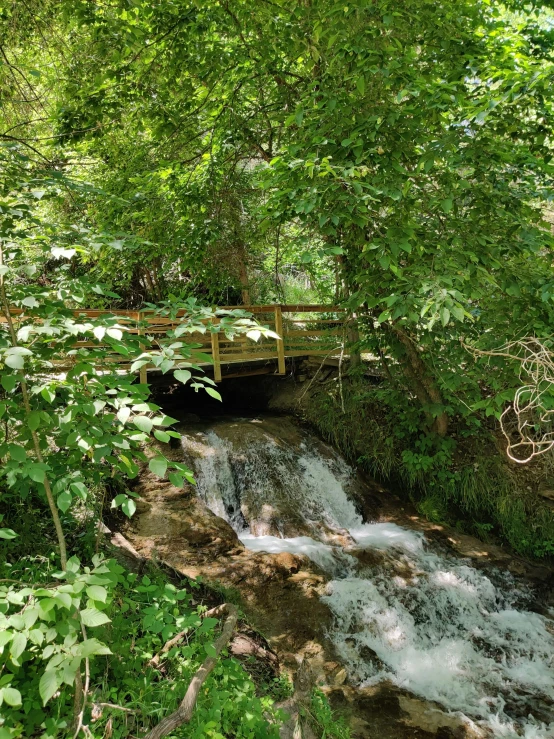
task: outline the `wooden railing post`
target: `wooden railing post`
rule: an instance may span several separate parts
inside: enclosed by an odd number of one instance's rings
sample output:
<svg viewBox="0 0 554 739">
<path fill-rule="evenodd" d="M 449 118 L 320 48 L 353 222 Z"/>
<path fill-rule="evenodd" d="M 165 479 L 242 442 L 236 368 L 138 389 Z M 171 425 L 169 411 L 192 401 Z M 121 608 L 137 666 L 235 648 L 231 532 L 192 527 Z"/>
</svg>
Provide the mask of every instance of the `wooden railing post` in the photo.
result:
<svg viewBox="0 0 554 739">
<path fill-rule="evenodd" d="M 277 342 L 278 366 L 278 374 L 282 375 L 286 374 L 285 353 L 284 335 L 283 330 L 282 309 L 280 305 L 275 307 L 275 331 L 281 338 L 276 340 Z"/>
<path fill-rule="evenodd" d="M 350 317 L 346 319 L 347 341 L 349 345 L 350 367 L 356 367 L 360 366 L 362 362 L 359 350 L 352 348 L 356 345 L 359 344 L 360 338 L 356 314 L 354 312 Z"/>
<path fill-rule="evenodd" d="M 142 365 L 139 370 L 139 380 L 140 384 L 147 384 L 147 370 L 146 365 Z M 139 337 L 144 335 L 144 329 L 140 325 L 140 319 L 141 317 L 140 312 L 137 312 L 136 317 Z M 144 352 L 146 348 L 145 344 L 140 343 L 140 349 Z"/>
<path fill-rule="evenodd" d="M 222 379 L 220 358 L 219 337 L 219 332 L 211 332 L 211 340 L 212 356 L 214 364 L 214 380 L 221 383 Z"/>
</svg>

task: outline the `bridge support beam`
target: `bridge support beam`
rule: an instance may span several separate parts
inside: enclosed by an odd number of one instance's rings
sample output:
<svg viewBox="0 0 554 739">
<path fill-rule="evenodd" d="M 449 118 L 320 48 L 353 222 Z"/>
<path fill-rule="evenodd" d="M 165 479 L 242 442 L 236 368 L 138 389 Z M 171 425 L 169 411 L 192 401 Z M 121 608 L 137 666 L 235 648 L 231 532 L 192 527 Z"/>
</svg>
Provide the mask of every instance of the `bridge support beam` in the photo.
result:
<svg viewBox="0 0 554 739">
<path fill-rule="evenodd" d="M 139 370 L 139 380 L 140 384 L 148 384 L 147 373 L 147 368 L 144 364 Z M 144 335 L 144 329 L 140 327 L 141 316 L 139 311 L 136 315 L 137 319 L 137 328 L 139 337 Z M 141 343 L 140 346 L 142 352 L 146 351 L 146 346 Z"/>
<path fill-rule="evenodd" d="M 286 374 L 285 355 L 284 336 L 283 329 L 282 310 L 281 306 L 275 306 L 275 329 L 280 338 L 277 341 L 278 367 L 278 374 L 282 375 Z"/>
<path fill-rule="evenodd" d="M 212 356 L 214 364 L 214 380 L 221 383 L 222 379 L 220 357 L 219 336 L 219 332 L 212 332 L 211 335 L 211 340 Z"/>
</svg>

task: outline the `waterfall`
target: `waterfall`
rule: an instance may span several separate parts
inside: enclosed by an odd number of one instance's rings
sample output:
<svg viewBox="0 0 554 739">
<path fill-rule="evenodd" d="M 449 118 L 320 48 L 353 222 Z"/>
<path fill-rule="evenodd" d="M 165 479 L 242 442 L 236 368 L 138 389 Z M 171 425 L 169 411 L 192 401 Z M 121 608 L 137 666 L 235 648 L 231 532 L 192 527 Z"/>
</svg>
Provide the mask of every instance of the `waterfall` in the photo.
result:
<svg viewBox="0 0 554 739">
<path fill-rule="evenodd" d="M 213 512 L 230 522 L 247 548 L 257 551 L 305 554 L 327 575 L 328 585 L 323 599 L 334 615 L 331 638 L 354 686 L 370 686 L 386 680 L 461 717 L 476 736 L 541 738 L 554 737 L 554 623 L 549 618 L 529 610 L 532 592 L 507 573 L 473 568 L 470 561 L 441 551 L 420 533 L 388 522 L 364 523 L 358 509 L 356 475 L 343 459 L 326 445 L 282 419 L 220 421 L 209 430 L 184 437 L 185 455 L 194 458 L 199 494 Z"/>
</svg>

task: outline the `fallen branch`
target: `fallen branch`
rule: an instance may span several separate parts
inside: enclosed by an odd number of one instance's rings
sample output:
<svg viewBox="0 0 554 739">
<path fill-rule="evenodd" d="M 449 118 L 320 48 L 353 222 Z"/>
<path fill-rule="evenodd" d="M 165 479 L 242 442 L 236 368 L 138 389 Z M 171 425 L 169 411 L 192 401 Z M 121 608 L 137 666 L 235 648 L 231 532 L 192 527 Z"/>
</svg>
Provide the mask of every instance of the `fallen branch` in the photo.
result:
<svg viewBox="0 0 554 739">
<path fill-rule="evenodd" d="M 156 667 L 159 665 L 162 657 L 169 652 L 169 650 L 175 646 L 189 633 L 189 629 L 185 629 L 177 634 L 165 643 L 161 650 L 147 663 L 147 666 Z M 200 618 L 204 619 L 210 617 L 217 617 L 222 614 L 222 608 L 227 608 L 228 603 L 227 604 L 219 605 L 207 611 L 200 615 Z"/>
<path fill-rule="evenodd" d="M 132 714 L 136 714 L 137 710 L 124 707 L 117 704 L 113 704 L 108 702 L 93 702 L 91 711 L 92 717 L 91 719 L 93 722 L 98 720 L 102 717 L 104 708 L 121 711 L 127 713 Z"/>
<path fill-rule="evenodd" d="M 192 679 L 185 695 L 177 710 L 162 720 L 146 735 L 143 739 L 161 739 L 183 724 L 190 722 L 201 687 L 216 665 L 220 653 L 230 640 L 238 619 L 238 610 L 236 606 L 227 603 L 216 607 L 205 613 L 204 617 L 211 616 L 215 617 L 222 616 L 226 613 L 227 617 L 220 635 L 214 644 L 215 657 L 207 657 Z M 168 642 L 159 654 L 163 654 Z"/>
<path fill-rule="evenodd" d="M 148 667 L 158 667 L 160 663 L 162 658 L 168 651 L 179 643 L 186 635 L 189 631 L 189 629 L 185 629 L 164 644 L 163 648 L 155 655 L 152 658 L 147 664 Z"/>
</svg>

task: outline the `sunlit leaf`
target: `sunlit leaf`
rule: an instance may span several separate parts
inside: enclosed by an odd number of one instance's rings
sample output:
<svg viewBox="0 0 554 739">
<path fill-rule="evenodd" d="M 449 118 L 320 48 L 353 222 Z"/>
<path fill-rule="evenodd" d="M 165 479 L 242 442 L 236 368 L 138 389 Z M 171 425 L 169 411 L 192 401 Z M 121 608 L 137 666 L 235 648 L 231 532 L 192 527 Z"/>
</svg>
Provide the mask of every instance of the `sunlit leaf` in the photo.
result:
<svg viewBox="0 0 554 739">
<path fill-rule="evenodd" d="M 153 421 L 149 417 L 142 415 L 138 415 L 133 418 L 133 422 L 138 429 L 145 433 L 149 434 L 152 429 L 153 425 Z"/>
<path fill-rule="evenodd" d="M 111 619 L 103 612 L 93 607 L 80 611 L 80 617 L 83 624 L 89 627 L 95 627 L 103 625 L 111 621 Z"/>
<path fill-rule="evenodd" d="M 168 463 L 167 459 L 161 456 L 153 457 L 149 462 L 149 469 L 156 475 L 161 478 L 165 477 L 167 469 Z"/>
<path fill-rule="evenodd" d="M 42 676 L 39 683 L 39 693 L 44 705 L 51 699 L 61 685 L 61 678 L 55 670 L 46 670 Z"/>
</svg>

